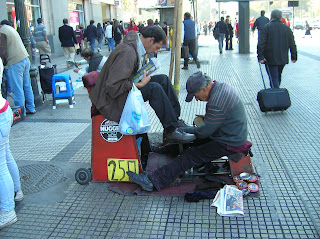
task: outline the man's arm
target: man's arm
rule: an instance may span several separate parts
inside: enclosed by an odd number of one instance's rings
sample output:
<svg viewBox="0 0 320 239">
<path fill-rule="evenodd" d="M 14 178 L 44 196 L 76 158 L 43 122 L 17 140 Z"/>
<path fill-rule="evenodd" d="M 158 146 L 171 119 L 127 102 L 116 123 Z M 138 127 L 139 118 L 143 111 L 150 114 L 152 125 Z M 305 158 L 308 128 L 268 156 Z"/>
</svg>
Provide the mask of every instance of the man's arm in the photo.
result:
<svg viewBox="0 0 320 239">
<path fill-rule="evenodd" d="M 130 51 L 123 51 L 118 54 L 115 58 L 112 64 L 108 66 L 108 79 L 104 82 L 106 90 L 108 88 L 108 93 L 111 98 L 116 98 L 125 92 L 129 91 L 132 87 L 133 83 L 132 78 L 134 74 L 134 70 L 136 66 L 137 57 L 135 57 L 137 53 L 134 50 Z M 103 68 L 106 67 L 106 62 Z"/>
<path fill-rule="evenodd" d="M 293 33 L 292 33 L 291 29 L 287 30 L 289 31 L 289 47 L 291 55 L 291 59 L 294 64 L 297 60 L 297 51 L 295 42 Z"/>
<path fill-rule="evenodd" d="M 259 34 L 258 44 L 257 49 L 258 57 L 258 61 L 262 64 L 264 64 L 266 61 L 264 54 L 264 52 L 266 45 L 267 39 L 268 29 L 267 27 L 263 27 Z"/>
<path fill-rule="evenodd" d="M 46 28 L 44 26 L 43 30 L 43 34 L 46 42 L 49 44 L 49 42 L 47 36 Z"/>
</svg>

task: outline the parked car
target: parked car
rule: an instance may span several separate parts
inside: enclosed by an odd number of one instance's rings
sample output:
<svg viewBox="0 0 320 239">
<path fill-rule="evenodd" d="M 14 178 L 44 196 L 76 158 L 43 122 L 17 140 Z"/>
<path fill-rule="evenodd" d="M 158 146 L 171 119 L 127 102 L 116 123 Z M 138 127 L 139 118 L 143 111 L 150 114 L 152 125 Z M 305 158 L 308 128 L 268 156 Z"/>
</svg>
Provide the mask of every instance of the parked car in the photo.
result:
<svg viewBox="0 0 320 239">
<path fill-rule="evenodd" d="M 312 27 L 314 29 L 319 29 L 320 28 L 320 24 L 319 21 L 315 20 L 314 20 L 310 22 L 310 27 Z"/>
<path fill-rule="evenodd" d="M 305 23 L 306 22 L 302 21 L 295 20 L 294 23 L 294 29 L 298 29 L 302 30 L 305 29 Z"/>
</svg>

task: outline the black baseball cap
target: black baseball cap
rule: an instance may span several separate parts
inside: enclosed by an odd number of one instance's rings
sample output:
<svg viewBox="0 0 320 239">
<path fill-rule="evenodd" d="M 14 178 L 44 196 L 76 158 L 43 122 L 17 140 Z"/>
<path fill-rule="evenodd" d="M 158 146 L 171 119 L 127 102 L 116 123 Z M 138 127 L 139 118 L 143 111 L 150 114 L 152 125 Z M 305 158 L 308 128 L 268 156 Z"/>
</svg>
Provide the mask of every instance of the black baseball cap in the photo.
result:
<svg viewBox="0 0 320 239">
<path fill-rule="evenodd" d="M 185 101 L 188 102 L 192 101 L 193 98 L 196 92 L 197 93 L 199 91 L 202 85 L 202 84 L 205 80 L 205 75 L 200 71 L 191 75 L 188 79 L 186 84 L 186 88 L 188 93 L 186 97 Z"/>
</svg>

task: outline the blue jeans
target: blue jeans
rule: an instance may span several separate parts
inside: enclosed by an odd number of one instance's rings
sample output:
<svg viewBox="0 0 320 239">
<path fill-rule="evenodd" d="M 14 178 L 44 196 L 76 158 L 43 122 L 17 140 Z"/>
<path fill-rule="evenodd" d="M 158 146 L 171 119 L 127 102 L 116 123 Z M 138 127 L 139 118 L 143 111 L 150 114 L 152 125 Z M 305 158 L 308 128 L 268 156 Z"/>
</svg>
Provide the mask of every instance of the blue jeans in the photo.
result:
<svg viewBox="0 0 320 239">
<path fill-rule="evenodd" d="M 114 39 L 112 38 L 107 38 L 108 40 L 108 45 L 109 49 L 111 49 L 112 52 L 114 49 Z"/>
<path fill-rule="evenodd" d="M 94 51 L 95 45 L 95 39 L 93 38 L 91 39 L 90 40 L 90 47 L 92 51 Z"/>
<path fill-rule="evenodd" d="M 10 83 L 11 89 L 13 93 L 14 97 L 14 102 L 16 106 L 25 106 L 28 111 L 33 112 L 35 111 L 34 97 L 31 85 L 30 72 L 29 74 L 30 66 L 30 62 L 28 57 L 23 60 L 15 64 L 11 65 L 8 66 L 8 76 Z"/>
<path fill-rule="evenodd" d="M 220 34 L 220 35 L 218 39 L 219 47 L 220 54 L 222 52 L 223 46 L 223 42 L 225 38 L 225 34 L 221 33 Z"/>
<path fill-rule="evenodd" d="M 98 39 L 98 48 L 101 49 L 102 43 L 103 38 L 99 38 L 101 39 Z"/>
<path fill-rule="evenodd" d="M 14 199 L 14 192 L 18 191 L 21 188 L 20 181 L 19 171 L 16 163 L 12 156 L 10 149 L 9 142 L 9 136 L 11 127 L 13 120 L 13 114 L 9 105 L 8 109 L 4 112 L 0 114 L 0 198 L 1 204 L 0 202 L 0 207 L 2 211 L 9 211 L 13 210 L 15 206 Z"/>
<path fill-rule="evenodd" d="M 265 66 L 268 73 L 269 78 L 270 82 L 270 87 L 273 88 L 279 88 L 281 83 L 281 76 L 284 66 L 285 65 L 268 65 L 266 64 Z M 273 84 L 273 86 L 272 87 L 271 80 Z M 268 69 L 269 67 L 269 71 Z"/>
</svg>

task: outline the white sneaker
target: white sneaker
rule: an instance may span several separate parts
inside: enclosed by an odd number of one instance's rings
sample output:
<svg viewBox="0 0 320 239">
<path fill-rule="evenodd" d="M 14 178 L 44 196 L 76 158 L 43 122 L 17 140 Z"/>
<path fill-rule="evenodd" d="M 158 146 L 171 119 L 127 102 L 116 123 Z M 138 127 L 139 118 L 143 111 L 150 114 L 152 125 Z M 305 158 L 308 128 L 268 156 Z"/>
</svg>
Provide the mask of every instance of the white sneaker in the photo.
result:
<svg viewBox="0 0 320 239">
<path fill-rule="evenodd" d="M 0 229 L 1 229 L 14 223 L 17 221 L 17 217 L 15 211 L 13 210 L 8 212 L 2 211 L 0 213 Z"/>
<path fill-rule="evenodd" d="M 21 189 L 19 190 L 16 192 L 15 191 L 15 196 L 14 200 L 17 202 L 19 202 L 23 200 L 24 199 L 24 195 Z"/>
</svg>

